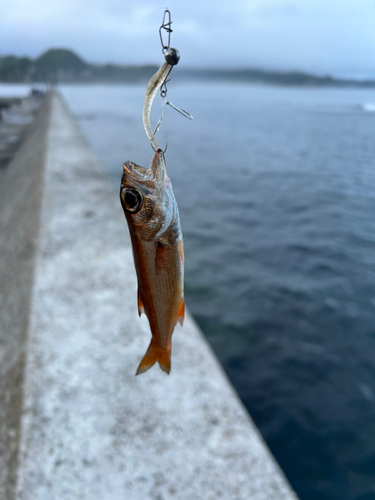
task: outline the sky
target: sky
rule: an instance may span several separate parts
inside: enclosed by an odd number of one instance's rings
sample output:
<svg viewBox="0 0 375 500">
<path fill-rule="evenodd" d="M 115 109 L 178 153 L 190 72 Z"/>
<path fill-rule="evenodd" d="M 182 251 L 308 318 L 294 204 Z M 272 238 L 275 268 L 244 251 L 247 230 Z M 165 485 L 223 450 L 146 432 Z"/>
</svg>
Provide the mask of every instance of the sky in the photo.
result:
<svg viewBox="0 0 375 500">
<path fill-rule="evenodd" d="M 251 67 L 289 71 L 298 70 L 337 76 L 365 78 L 375 76 L 375 0 L 187 0 L 0 0 L 0 55 L 12 54 L 36 57 L 49 48 L 70 48 L 88 62 L 97 63 L 136 64 L 159 63 L 163 61 L 158 31 L 165 8 L 169 8 L 172 14 L 173 28 L 171 45 L 179 50 L 181 55 L 180 65 L 190 68 L 240 68 Z"/>
</svg>

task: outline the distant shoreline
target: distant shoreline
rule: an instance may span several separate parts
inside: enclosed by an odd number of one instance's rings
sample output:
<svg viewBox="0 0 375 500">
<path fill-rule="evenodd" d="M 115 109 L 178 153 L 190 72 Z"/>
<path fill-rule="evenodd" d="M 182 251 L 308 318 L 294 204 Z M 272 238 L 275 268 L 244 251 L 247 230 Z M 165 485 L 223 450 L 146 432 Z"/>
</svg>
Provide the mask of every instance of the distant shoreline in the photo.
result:
<svg viewBox="0 0 375 500">
<path fill-rule="evenodd" d="M 130 84 L 147 82 L 158 69 L 157 65 L 122 66 L 113 64 L 100 65 L 87 63 L 72 51 L 64 49 L 50 49 L 34 60 L 26 57 L 6 56 L 0 58 L 0 83 L 17 83 L 30 84 L 37 83 L 92 84 Z M 375 88 L 375 80 L 368 79 L 364 80 L 337 78 L 329 76 L 319 76 L 308 73 L 296 71 L 285 72 L 264 70 L 251 68 L 245 69 L 189 69 L 177 67 L 173 74 L 173 78 L 177 81 L 183 79 L 193 81 L 205 81 L 236 82 L 305 87 L 336 87 Z"/>
</svg>

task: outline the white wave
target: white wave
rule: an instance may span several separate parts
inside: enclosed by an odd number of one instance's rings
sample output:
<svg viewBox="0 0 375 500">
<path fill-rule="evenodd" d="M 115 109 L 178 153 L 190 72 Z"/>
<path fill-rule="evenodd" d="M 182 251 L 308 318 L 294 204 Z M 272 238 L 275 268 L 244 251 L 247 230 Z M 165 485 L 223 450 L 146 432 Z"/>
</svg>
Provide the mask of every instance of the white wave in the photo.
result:
<svg viewBox="0 0 375 500">
<path fill-rule="evenodd" d="M 362 110 L 368 112 L 375 112 L 375 103 L 373 102 L 366 102 L 368 103 L 363 103 L 361 106 Z"/>
</svg>

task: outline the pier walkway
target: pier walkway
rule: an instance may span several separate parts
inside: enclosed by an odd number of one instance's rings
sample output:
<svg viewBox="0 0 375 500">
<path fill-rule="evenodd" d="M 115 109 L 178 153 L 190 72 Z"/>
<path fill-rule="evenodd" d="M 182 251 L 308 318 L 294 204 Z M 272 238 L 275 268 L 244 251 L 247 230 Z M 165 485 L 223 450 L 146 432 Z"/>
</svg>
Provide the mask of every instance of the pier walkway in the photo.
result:
<svg viewBox="0 0 375 500">
<path fill-rule="evenodd" d="M 23 500 L 297 500 L 198 327 L 188 313 L 183 328 L 177 326 L 173 338 L 172 372 L 169 377 L 156 366 L 136 378 L 135 371 L 151 339 L 147 317 L 138 318 L 136 303 L 136 280 L 126 222 L 118 198 L 60 94 L 56 91 L 46 98 L 36 122 L 40 134 L 31 134 L 8 168 L 18 172 L 17 188 L 23 190 L 17 210 L 29 210 L 17 224 L 25 225 L 25 215 L 33 221 L 35 237 L 29 249 L 35 253 L 24 273 L 30 286 L 21 285 L 22 300 L 14 303 L 24 307 L 22 314 L 14 307 L 6 324 L 0 320 L 0 339 L 13 335 L 14 324 L 22 323 L 12 345 L 2 349 L 3 363 L 16 364 L 18 377 L 8 379 L 8 397 L 1 400 L 8 418 L 0 438 L 0 470 L 7 471 L 7 478 L 0 474 L 0 498 Z M 41 201 L 28 208 L 28 191 L 32 177 Z M 8 213 L 0 202 L 0 220 Z M 13 238 L 23 239 L 22 231 Z M 26 355 L 16 357 L 17 349 Z"/>
</svg>

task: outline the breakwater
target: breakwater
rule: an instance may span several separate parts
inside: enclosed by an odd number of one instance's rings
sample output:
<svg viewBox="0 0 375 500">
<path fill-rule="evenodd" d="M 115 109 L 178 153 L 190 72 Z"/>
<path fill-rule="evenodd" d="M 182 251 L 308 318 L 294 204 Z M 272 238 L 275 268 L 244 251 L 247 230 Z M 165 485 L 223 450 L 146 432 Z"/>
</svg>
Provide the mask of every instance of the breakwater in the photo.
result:
<svg viewBox="0 0 375 500">
<path fill-rule="evenodd" d="M 130 241 L 118 197 L 104 175 L 96 158 L 58 92 L 47 96 L 25 143 L 7 168 L 7 178 L 3 177 L 0 213 L 2 228 L 14 242 L 12 247 L 5 236 L 1 241 L 2 268 L 8 293 L 2 295 L 1 324 L 3 367 L 9 366 L 8 381 L 2 389 L 2 406 L 9 414 L 7 428 L 1 430 L 2 461 L 1 492 L 6 499 L 131 499 L 208 498 L 280 500 L 296 498 L 189 313 L 183 328 L 176 328 L 173 346 L 172 373 L 169 377 L 156 368 L 139 377 L 133 377 L 136 366 L 149 342 L 150 334 L 146 317 L 139 319 L 136 309 L 136 278 L 133 266 Z M 8 296 L 13 300 L 11 308 L 6 301 Z M 11 378 L 12 365 L 17 374 Z"/>
</svg>

